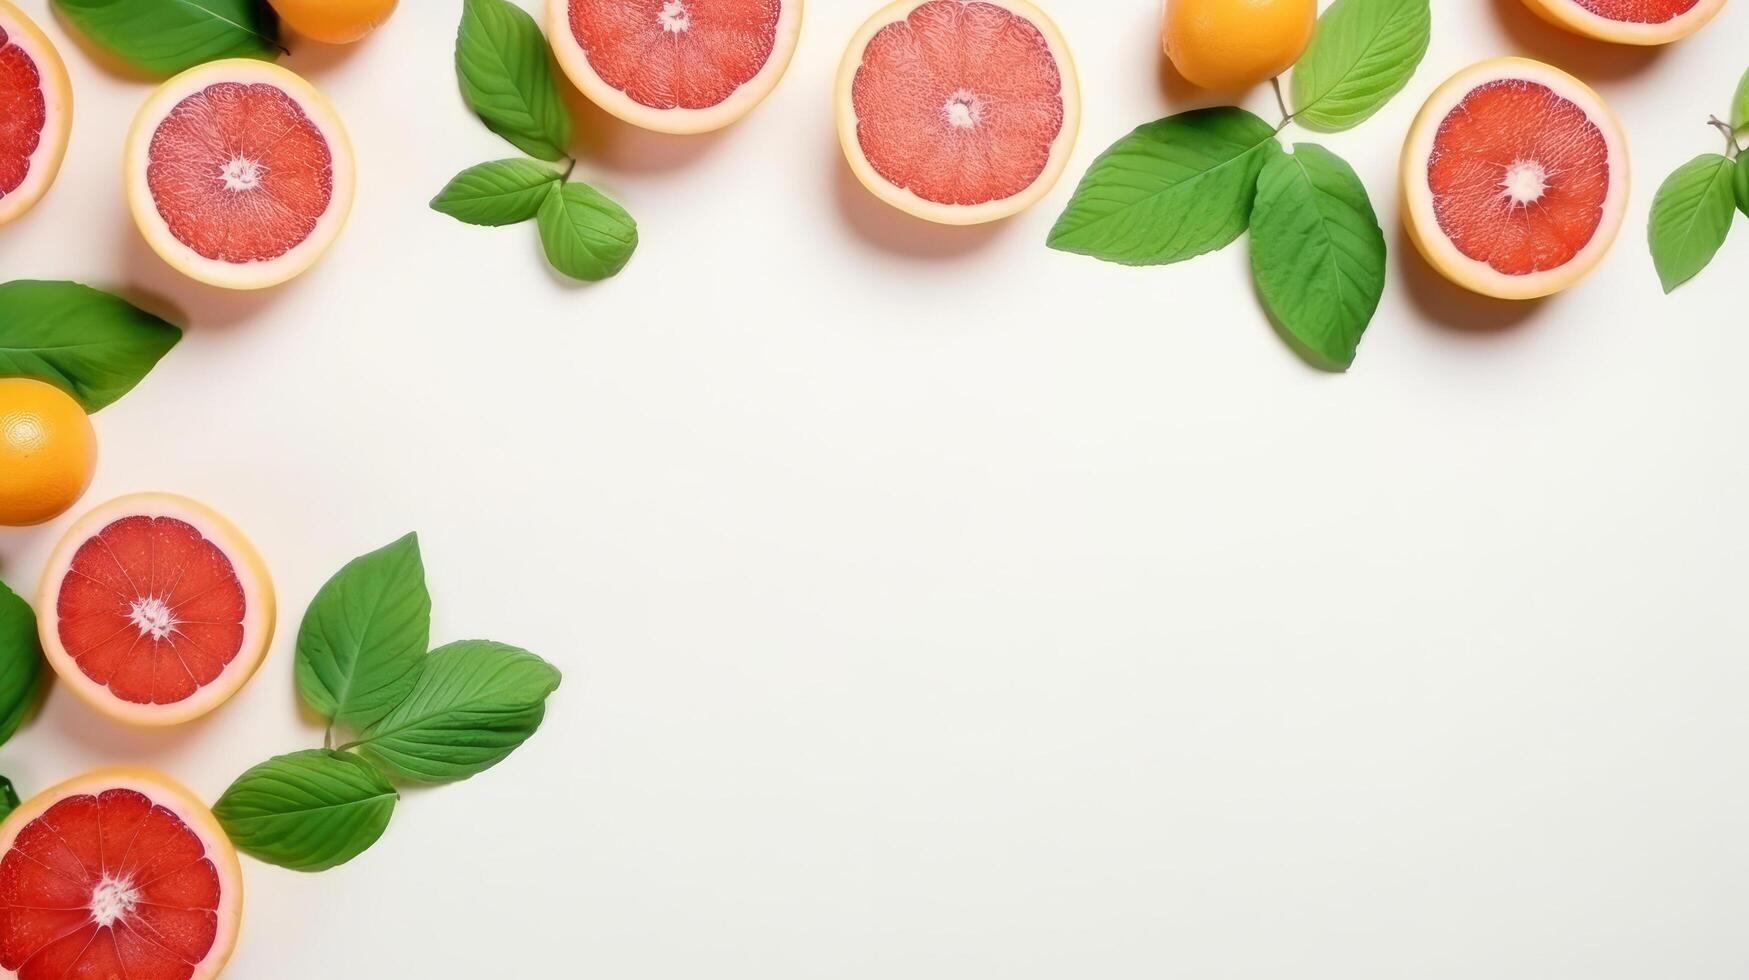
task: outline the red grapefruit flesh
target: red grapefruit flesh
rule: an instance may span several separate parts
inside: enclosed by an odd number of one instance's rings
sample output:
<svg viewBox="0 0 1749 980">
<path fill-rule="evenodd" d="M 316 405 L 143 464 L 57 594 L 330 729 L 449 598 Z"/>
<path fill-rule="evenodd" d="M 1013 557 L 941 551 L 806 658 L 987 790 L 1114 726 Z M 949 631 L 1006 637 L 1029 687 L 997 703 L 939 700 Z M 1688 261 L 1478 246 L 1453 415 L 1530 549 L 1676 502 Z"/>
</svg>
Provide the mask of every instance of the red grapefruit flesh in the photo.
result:
<svg viewBox="0 0 1749 980">
<path fill-rule="evenodd" d="M 12 813 L 0 827 L 0 970 L 21 980 L 201 980 L 217 976 L 233 950 L 240 927 L 242 900 L 241 872 L 233 848 L 213 817 L 188 791 L 162 775 L 132 768 L 95 771 L 40 794 Z"/>
<path fill-rule="evenodd" d="M 974 224 L 1010 216 L 1038 201 L 1056 183 L 1067 164 L 1079 127 L 1079 94 L 1074 65 L 1060 33 L 1044 13 L 1023 0 L 902 0 L 876 14 L 850 43 L 839 74 L 837 98 L 840 141 L 853 172 L 878 198 L 919 217 L 946 224 Z"/>
<path fill-rule="evenodd" d="M 62 162 L 70 131 L 72 103 L 70 86 L 65 67 L 53 45 L 26 15 L 7 0 L 0 0 L 0 226 L 34 206 L 52 183 Z"/>
<path fill-rule="evenodd" d="M 1669 43 L 1689 36 L 1710 21 L 1723 6 L 1724 0 L 1525 0 L 1531 9 L 1551 23 L 1592 38 L 1624 44 L 1653 45 Z"/>
<path fill-rule="evenodd" d="M 548 0 L 548 34 L 558 62 L 577 88 L 605 110 L 630 123 L 653 131 L 684 134 L 716 130 L 741 118 L 768 95 L 786 71 L 800 34 L 802 0 Z"/>
</svg>

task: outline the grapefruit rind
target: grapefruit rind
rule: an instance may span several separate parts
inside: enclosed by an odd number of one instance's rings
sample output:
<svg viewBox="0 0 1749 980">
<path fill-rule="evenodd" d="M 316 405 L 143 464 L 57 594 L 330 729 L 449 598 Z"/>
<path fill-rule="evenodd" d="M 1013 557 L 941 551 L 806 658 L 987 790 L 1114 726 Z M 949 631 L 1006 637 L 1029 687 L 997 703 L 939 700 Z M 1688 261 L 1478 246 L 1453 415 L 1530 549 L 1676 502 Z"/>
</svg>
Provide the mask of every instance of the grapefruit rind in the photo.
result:
<svg viewBox="0 0 1749 980">
<path fill-rule="evenodd" d="M 650 131 L 675 135 L 695 135 L 723 129 L 746 116 L 773 91 L 788 69 L 798 43 L 803 19 L 803 0 L 782 0 L 772 53 L 758 73 L 737 88 L 725 101 L 708 108 L 660 108 L 643 104 L 604 80 L 591 64 L 570 26 L 569 0 L 548 0 L 547 32 L 556 61 L 574 86 L 594 104 L 624 122 Z"/>
<path fill-rule="evenodd" d="M 1724 0 L 1701 0 L 1691 9 L 1665 22 L 1647 23 L 1613 20 L 1586 9 L 1572 0 L 1525 0 L 1528 7 L 1547 22 L 1572 32 L 1598 40 L 1619 44 L 1649 46 L 1668 44 L 1687 37 L 1706 25 L 1723 8 Z"/>
<path fill-rule="evenodd" d="M 1401 189 L 1403 218 L 1407 232 L 1425 259 L 1450 281 L 1479 294 L 1507 300 L 1534 300 L 1563 291 L 1590 273 L 1608 253 L 1624 222 L 1629 198 L 1630 176 L 1626 139 L 1618 119 L 1596 92 L 1573 76 L 1551 66 L 1529 59 L 1508 57 L 1481 62 L 1459 72 L 1434 92 L 1417 116 L 1406 139 L 1401 164 Z M 1522 79 L 1542 84 L 1582 109 L 1602 134 L 1608 151 L 1609 183 L 1603 214 L 1594 236 L 1570 261 L 1559 267 L 1522 275 L 1508 275 L 1462 253 L 1441 228 L 1434 209 L 1433 193 L 1427 178 L 1432 148 L 1443 121 L 1476 87 L 1502 79 Z"/>
<path fill-rule="evenodd" d="M 194 966 L 189 980 L 212 980 L 220 975 L 233 953 L 241 930 L 243 910 L 243 872 L 233 844 L 209 809 L 186 787 L 159 772 L 137 767 L 107 767 L 90 771 L 35 794 L 0 822 L 0 856 L 11 851 L 19 833 L 57 803 L 72 796 L 97 795 L 109 790 L 120 789 L 136 791 L 169 811 L 199 837 L 220 878 L 221 889 L 216 934 L 207 957 Z"/>
<path fill-rule="evenodd" d="M 838 130 L 843 153 L 854 175 L 867 190 L 893 207 L 923 220 L 946 225 L 976 225 L 1004 219 L 1026 210 L 1050 192 L 1066 170 L 1078 136 L 1081 110 L 1078 76 L 1073 57 L 1058 27 L 1044 12 L 1026 0 L 994 0 L 990 1 L 1032 22 L 1044 38 L 1060 72 L 1064 113 L 1061 129 L 1052 145 L 1046 164 L 1035 181 L 1016 195 L 973 205 L 945 204 L 925 199 L 908 188 L 898 186 L 881 175 L 864 152 L 857 137 L 858 122 L 854 101 L 854 85 L 867 46 L 884 27 L 907 19 L 913 10 L 932 0 L 897 0 L 871 17 L 851 40 L 839 68 L 835 91 Z"/>
<path fill-rule="evenodd" d="M 149 492 L 118 497 L 88 512 L 69 528 L 51 554 L 38 595 L 38 633 L 46 658 L 64 685 L 94 710 L 118 721 L 142 727 L 164 727 L 185 723 L 210 713 L 234 696 L 255 674 L 269 649 L 276 623 L 276 602 L 271 578 L 257 550 L 233 523 L 204 504 L 176 494 Z M 59 634 L 58 599 L 79 547 L 115 521 L 131 516 L 168 517 L 187 522 L 229 558 L 246 598 L 242 642 L 235 657 L 220 676 L 184 700 L 168 704 L 139 704 L 122 700 L 85 674 L 64 646 Z"/>
<path fill-rule="evenodd" d="M 330 102 L 301 76 L 271 62 L 238 58 L 212 62 L 189 69 L 162 84 L 141 108 L 129 132 L 124 153 L 124 179 L 129 206 L 141 234 L 161 259 L 188 277 L 213 286 L 241 290 L 261 289 L 281 284 L 305 272 L 327 251 L 346 223 L 353 200 L 355 182 L 353 150 L 344 125 Z M 295 101 L 327 141 L 332 162 L 332 196 L 327 209 L 308 236 L 284 254 L 270 260 L 237 263 L 207 258 L 177 239 L 158 210 L 149 186 L 147 173 L 150 143 L 159 125 L 182 100 L 215 83 L 263 83 L 280 88 Z"/>
<path fill-rule="evenodd" d="M 64 158 L 70 136 L 73 106 L 70 80 L 64 63 L 53 44 L 31 19 L 8 0 L 0 0 L 0 27 L 4 28 L 10 43 L 18 45 L 34 62 L 41 80 L 45 102 L 46 116 L 38 147 L 32 155 L 24 181 L 11 192 L 0 198 L 0 227 L 31 208 L 44 195 L 55 180 Z"/>
</svg>

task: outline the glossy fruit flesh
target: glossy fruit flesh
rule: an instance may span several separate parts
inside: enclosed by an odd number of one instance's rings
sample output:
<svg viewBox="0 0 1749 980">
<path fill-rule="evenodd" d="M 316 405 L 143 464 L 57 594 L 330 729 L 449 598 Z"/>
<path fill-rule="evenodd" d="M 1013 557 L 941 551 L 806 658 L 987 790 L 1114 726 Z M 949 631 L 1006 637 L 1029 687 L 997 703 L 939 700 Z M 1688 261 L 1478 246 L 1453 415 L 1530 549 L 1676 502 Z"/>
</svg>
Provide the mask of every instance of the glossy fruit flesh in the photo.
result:
<svg viewBox="0 0 1749 980">
<path fill-rule="evenodd" d="M 14 42 L 0 23 L 0 196 L 14 192 L 24 182 L 31 161 L 40 145 L 42 132 L 47 120 L 47 108 L 39 69 L 30 54 Z"/>
<path fill-rule="evenodd" d="M 1669 43 L 1689 36 L 1709 22 L 1723 6 L 1724 0 L 1525 0 L 1535 13 L 1558 26 L 1596 39 L 1624 44 L 1653 45 Z"/>
<path fill-rule="evenodd" d="M 65 67 L 46 36 L 17 8 L 5 0 L 0 0 L 0 226 L 26 211 L 44 194 L 58 172 L 66 146 L 71 122 L 71 93 Z"/>
</svg>

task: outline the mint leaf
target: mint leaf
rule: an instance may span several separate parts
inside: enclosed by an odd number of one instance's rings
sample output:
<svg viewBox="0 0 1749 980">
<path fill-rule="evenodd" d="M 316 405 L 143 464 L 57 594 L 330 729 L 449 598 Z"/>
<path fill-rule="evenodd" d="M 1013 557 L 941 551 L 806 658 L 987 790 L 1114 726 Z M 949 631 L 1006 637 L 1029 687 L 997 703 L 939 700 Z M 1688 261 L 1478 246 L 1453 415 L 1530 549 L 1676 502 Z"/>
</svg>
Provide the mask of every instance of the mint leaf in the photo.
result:
<svg viewBox="0 0 1749 980">
<path fill-rule="evenodd" d="M 559 96 L 549 58 L 548 46 L 538 25 L 526 11 L 506 0 L 465 0 L 454 57 L 464 99 L 487 127 L 533 157 L 551 161 L 564 159 L 571 137 L 571 120 Z"/>
<path fill-rule="evenodd" d="M 1705 269 L 1727 238 L 1736 205 L 1737 166 L 1721 154 L 1703 154 L 1679 168 L 1658 189 L 1652 205 L 1649 226 L 1649 245 L 1664 290 L 1667 294 Z"/>
<path fill-rule="evenodd" d="M 466 779 L 499 763 L 537 730 L 544 716 L 544 701 L 560 684 L 561 674 L 533 653 L 490 641 L 463 641 L 444 646 L 428 654 L 413 692 L 387 716 L 367 730 L 356 746 L 362 754 L 392 773 L 413 781 L 433 783 Z"/>
<path fill-rule="evenodd" d="M 529 220 L 536 216 L 552 185 L 560 181 L 561 175 L 550 168 L 524 159 L 509 159 L 476 165 L 463 171 L 450 181 L 430 204 L 433 209 L 469 224 L 499 226 Z"/>
<path fill-rule="evenodd" d="M 1733 98 L 1729 119 L 1733 130 L 1739 131 L 1749 128 L 1749 71 L 1746 71 L 1739 83 Z"/>
<path fill-rule="evenodd" d="M 8 741 L 39 704 L 49 679 L 39 639 L 35 615 L 26 601 L 0 582 L 0 745 Z"/>
<path fill-rule="evenodd" d="M 1306 361 L 1324 370 L 1345 371 L 1352 365 L 1362 336 L 1377 309 L 1385 283 L 1387 245 L 1363 183 L 1347 162 L 1317 145 L 1298 144 L 1292 153 L 1273 156 L 1260 175 L 1250 241 L 1253 275 L 1267 311 L 1294 348 Z"/>
<path fill-rule="evenodd" d="M 1250 217 L 1257 175 L 1269 155 L 1280 152 L 1271 125 L 1239 108 L 1223 107 L 1191 111 L 1145 124 L 1117 142 L 1094 161 L 1050 233 L 1048 243 L 1051 248 L 1130 265 L 1170 264 L 1225 247 L 1244 232 Z"/>
<path fill-rule="evenodd" d="M 213 807 L 214 814 L 236 847 L 268 863 L 298 871 L 321 871 L 349 862 L 375 843 L 384 834 L 399 795 L 390 782 L 368 762 L 347 753 L 318 749 L 278 756 L 248 770 L 229 787 Z"/>
<path fill-rule="evenodd" d="M 2 820 L 21 805 L 20 799 L 10 780 L 4 777 L 0 777 L 0 820 Z"/>
<path fill-rule="evenodd" d="M 421 660 L 428 649 L 431 605 L 416 535 L 410 534 L 348 563 L 321 588 L 308 607 L 298 633 L 294 669 L 297 689 L 307 704 L 334 723 L 359 731 L 384 716 L 413 689 Z"/>
<path fill-rule="evenodd" d="M 1352 128 L 1373 115 L 1406 86 L 1428 50 L 1431 33 L 1430 0 L 1336 0 L 1321 16 L 1311 42 L 1294 69 L 1291 84 L 1294 118 L 1309 129 L 1333 132 Z"/>
<path fill-rule="evenodd" d="M 55 8 L 95 44 L 130 65 L 148 73 L 167 76 L 202 63 L 223 58 L 240 57 L 274 60 L 282 49 L 277 40 L 277 23 L 268 5 L 257 0 L 54 0 Z"/>
<path fill-rule="evenodd" d="M 546 255 L 552 267 L 570 278 L 587 281 L 598 281 L 615 275 L 626 265 L 637 246 L 638 236 L 635 221 L 623 208 L 587 184 L 572 182 L 551 186 L 538 212 L 538 228 Z"/>
<path fill-rule="evenodd" d="M 89 413 L 101 409 L 130 391 L 181 337 L 181 331 L 165 321 L 104 292 L 72 282 L 22 280 L 0 284 L 0 376 L 33 376 L 69 391 Z"/>
</svg>

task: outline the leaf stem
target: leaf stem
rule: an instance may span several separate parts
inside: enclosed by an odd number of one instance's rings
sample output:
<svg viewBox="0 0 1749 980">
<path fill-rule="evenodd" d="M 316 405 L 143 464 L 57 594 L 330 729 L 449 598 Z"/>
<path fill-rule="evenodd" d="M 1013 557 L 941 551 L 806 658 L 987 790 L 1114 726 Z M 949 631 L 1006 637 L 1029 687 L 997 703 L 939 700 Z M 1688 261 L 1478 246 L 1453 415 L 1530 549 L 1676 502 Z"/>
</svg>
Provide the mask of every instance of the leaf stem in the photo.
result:
<svg viewBox="0 0 1749 980">
<path fill-rule="evenodd" d="M 1727 123 L 1715 116 L 1710 116 L 1707 124 L 1717 129 L 1724 135 L 1727 145 L 1727 157 L 1734 159 L 1740 154 L 1741 148 L 1738 143 L 1736 131 Z"/>
<path fill-rule="evenodd" d="M 1289 110 L 1281 84 L 1278 77 L 1271 77 L 1271 83 L 1278 105 L 1283 117 L 1276 130 L 1278 134 L 1294 119 L 1294 114 Z"/>
<path fill-rule="evenodd" d="M 568 181 L 576 165 L 576 158 L 567 158 L 567 165 L 560 179 L 561 184 Z"/>
<path fill-rule="evenodd" d="M 331 723 L 324 731 L 323 746 L 326 749 L 333 750 L 333 727 Z"/>
</svg>

